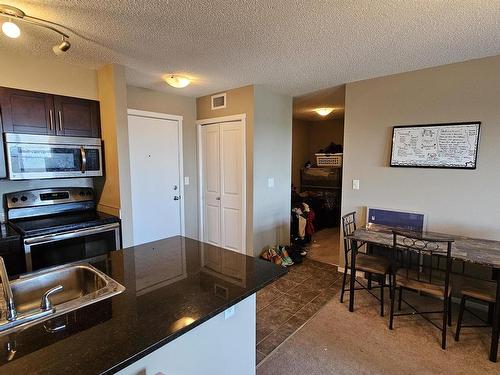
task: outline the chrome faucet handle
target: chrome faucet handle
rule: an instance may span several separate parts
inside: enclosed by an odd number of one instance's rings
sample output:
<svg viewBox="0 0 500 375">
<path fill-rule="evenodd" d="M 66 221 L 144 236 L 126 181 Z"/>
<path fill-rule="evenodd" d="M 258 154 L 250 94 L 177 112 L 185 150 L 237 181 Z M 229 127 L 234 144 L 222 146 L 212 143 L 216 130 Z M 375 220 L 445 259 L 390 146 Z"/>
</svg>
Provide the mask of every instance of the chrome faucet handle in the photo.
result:
<svg viewBox="0 0 500 375">
<path fill-rule="evenodd" d="M 53 307 L 52 303 L 49 298 L 50 297 L 54 294 L 63 290 L 63 286 L 62 285 L 58 285 L 54 287 L 45 292 L 45 294 L 43 295 L 40 307 L 42 311 L 47 311 L 52 309 Z"/>
</svg>

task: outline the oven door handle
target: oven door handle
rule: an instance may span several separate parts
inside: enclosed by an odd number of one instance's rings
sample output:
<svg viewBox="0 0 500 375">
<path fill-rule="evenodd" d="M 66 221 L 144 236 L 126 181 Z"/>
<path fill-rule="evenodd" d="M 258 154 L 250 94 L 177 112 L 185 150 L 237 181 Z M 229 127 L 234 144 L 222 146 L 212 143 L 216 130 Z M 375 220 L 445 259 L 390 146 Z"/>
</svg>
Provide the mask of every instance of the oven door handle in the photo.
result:
<svg viewBox="0 0 500 375">
<path fill-rule="evenodd" d="M 115 230 L 119 228 L 119 223 L 115 223 L 111 224 L 107 224 L 99 226 L 86 229 L 82 229 L 60 233 L 45 235 L 37 237 L 28 238 L 24 240 L 24 244 L 30 246 L 32 245 L 45 243 L 75 238 L 104 232 L 106 231 Z"/>
</svg>

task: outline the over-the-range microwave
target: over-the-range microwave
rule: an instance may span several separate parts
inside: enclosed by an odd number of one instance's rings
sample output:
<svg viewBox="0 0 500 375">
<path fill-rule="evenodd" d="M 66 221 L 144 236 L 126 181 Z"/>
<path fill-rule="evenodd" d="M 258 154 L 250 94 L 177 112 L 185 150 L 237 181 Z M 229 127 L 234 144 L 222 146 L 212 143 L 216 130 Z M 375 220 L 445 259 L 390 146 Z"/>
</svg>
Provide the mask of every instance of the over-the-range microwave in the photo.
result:
<svg viewBox="0 0 500 375">
<path fill-rule="evenodd" d="M 14 180 L 58 178 L 85 177 L 103 176 L 102 161 L 102 150 L 101 139 L 95 138 L 38 135 L 5 133 L 5 144 L 9 179 Z"/>
</svg>

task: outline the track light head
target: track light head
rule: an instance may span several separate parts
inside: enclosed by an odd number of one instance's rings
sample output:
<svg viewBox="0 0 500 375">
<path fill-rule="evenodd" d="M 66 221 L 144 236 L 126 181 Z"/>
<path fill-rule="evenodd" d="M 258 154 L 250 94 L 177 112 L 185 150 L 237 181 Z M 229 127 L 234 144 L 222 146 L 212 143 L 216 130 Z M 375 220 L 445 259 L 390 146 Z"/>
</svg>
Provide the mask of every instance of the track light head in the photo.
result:
<svg viewBox="0 0 500 375">
<path fill-rule="evenodd" d="M 61 43 L 54 46 L 53 48 L 53 52 L 57 55 L 61 55 L 61 54 L 66 52 L 70 49 L 71 45 L 64 37 Z"/>
</svg>

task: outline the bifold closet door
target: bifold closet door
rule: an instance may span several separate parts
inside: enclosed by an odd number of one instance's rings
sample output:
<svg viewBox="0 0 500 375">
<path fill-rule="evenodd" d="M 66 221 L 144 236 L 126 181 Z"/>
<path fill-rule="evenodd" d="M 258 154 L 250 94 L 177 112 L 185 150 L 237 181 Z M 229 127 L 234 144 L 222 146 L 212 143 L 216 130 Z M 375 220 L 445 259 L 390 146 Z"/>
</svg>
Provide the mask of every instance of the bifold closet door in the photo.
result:
<svg viewBox="0 0 500 375">
<path fill-rule="evenodd" d="M 244 127 L 240 121 L 236 121 L 202 126 L 202 144 L 204 207 L 204 241 L 222 247 L 244 253 L 245 219 L 244 205 L 245 195 L 245 174 L 244 156 L 245 152 Z"/>
<path fill-rule="evenodd" d="M 204 231 L 203 236 L 204 242 L 219 246 L 221 242 L 221 232 L 220 223 L 221 219 L 220 184 L 220 139 L 219 124 L 207 125 L 202 127 L 202 157 L 203 179 L 203 227 Z"/>
</svg>

